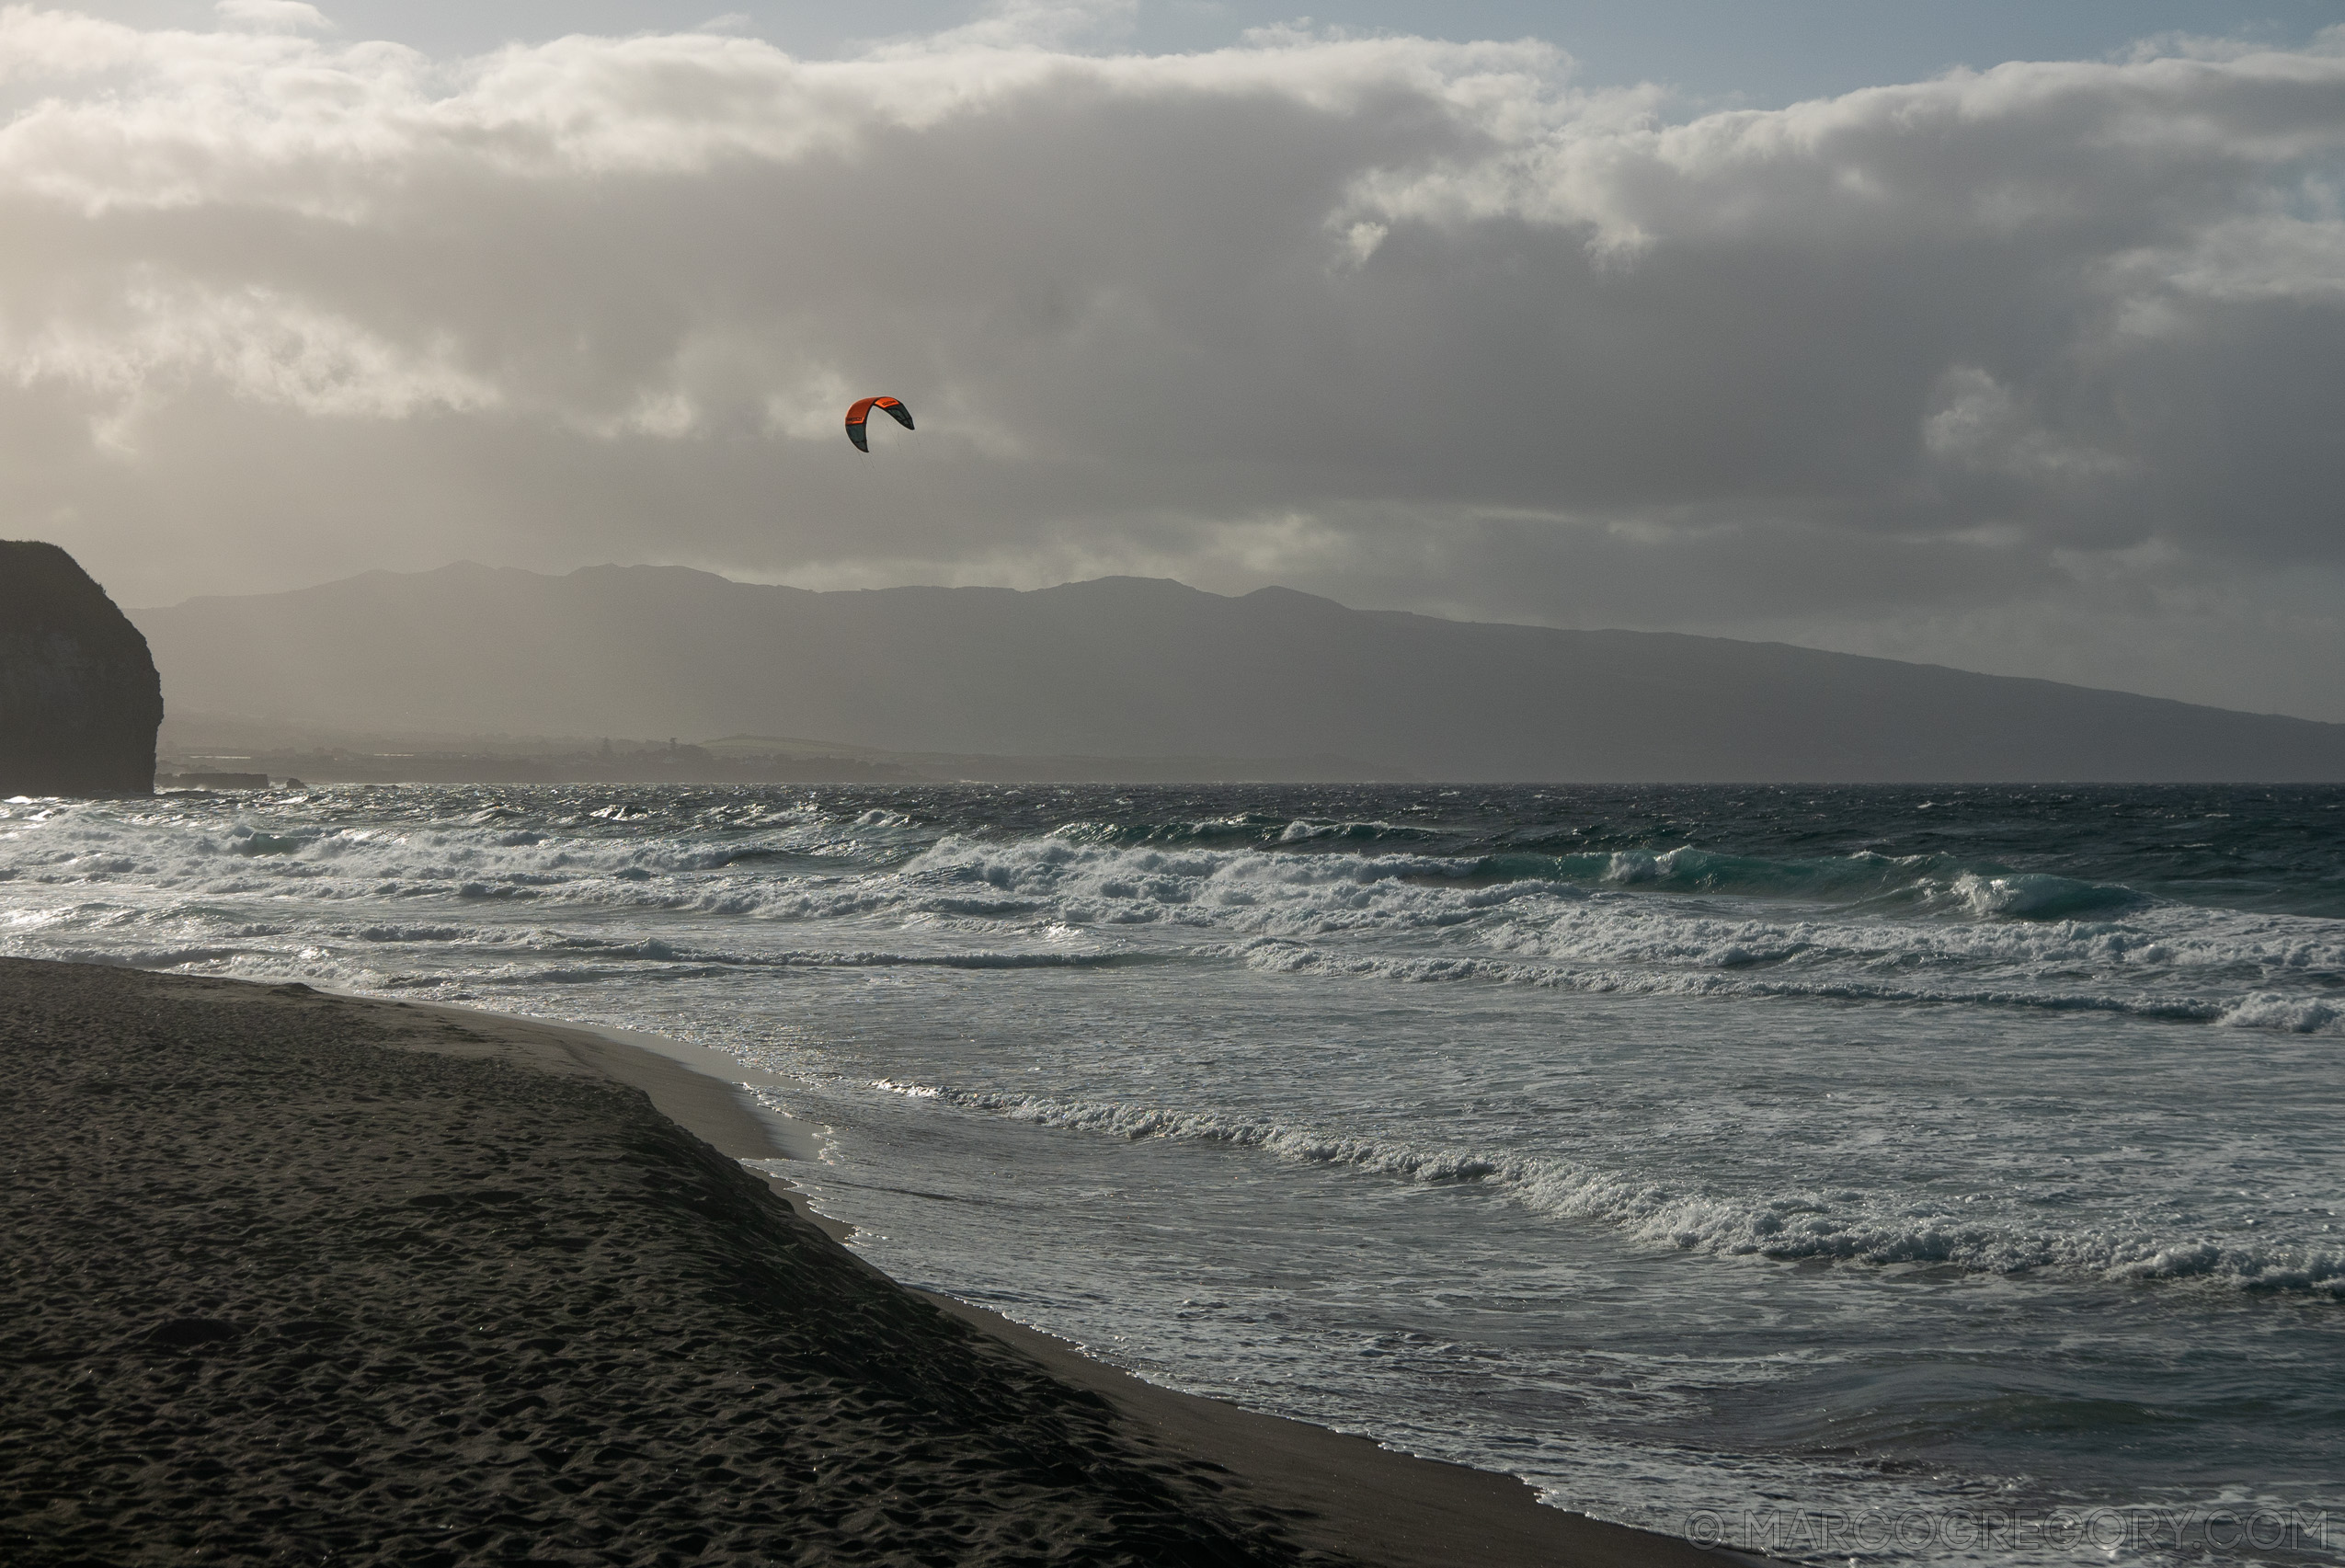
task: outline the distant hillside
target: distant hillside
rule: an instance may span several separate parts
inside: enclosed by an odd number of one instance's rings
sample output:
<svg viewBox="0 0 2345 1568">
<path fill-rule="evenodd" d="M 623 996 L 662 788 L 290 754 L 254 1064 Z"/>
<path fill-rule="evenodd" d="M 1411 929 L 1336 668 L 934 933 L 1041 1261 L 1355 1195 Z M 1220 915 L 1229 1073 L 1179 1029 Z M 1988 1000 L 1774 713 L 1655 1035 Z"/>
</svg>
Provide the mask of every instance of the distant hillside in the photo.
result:
<svg viewBox="0 0 2345 1568">
<path fill-rule="evenodd" d="M 918 753 L 1200 760 L 1294 758 L 1356 760 L 1356 776 L 1499 781 L 2345 781 L 2345 727 L 1791 647 L 1664 634 L 1567 631 L 1363 612 L 1280 588 L 1229 599 L 1157 579 L 1109 578 L 1039 590 L 917 589 L 830 592 L 742 584 L 687 568 L 601 567 L 557 577 L 464 564 L 420 574 L 375 573 L 284 594 L 209 598 L 130 613 L 151 643 L 171 706 L 287 722 L 474 735 L 822 736 L 841 745 Z"/>
</svg>

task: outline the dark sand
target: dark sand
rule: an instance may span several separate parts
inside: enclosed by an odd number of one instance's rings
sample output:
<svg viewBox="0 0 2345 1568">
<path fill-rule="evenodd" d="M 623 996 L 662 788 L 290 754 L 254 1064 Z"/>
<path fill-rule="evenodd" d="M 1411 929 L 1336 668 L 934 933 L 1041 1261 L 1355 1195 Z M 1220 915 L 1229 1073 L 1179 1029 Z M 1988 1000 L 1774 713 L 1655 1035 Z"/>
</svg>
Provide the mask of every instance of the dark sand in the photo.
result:
<svg viewBox="0 0 2345 1568">
<path fill-rule="evenodd" d="M 0 1413 L 0 1561 L 12 1564 L 315 1563 L 1558 1563 L 1721 1565 L 1724 1555 L 1540 1506 L 1518 1482 L 1389 1453 L 1366 1441 L 1150 1387 L 989 1314 L 895 1287 L 737 1162 L 782 1150 L 733 1087 L 628 1044 L 513 1019 L 140 971 L 0 959 L 0 1137 L 8 1153 Z"/>
</svg>

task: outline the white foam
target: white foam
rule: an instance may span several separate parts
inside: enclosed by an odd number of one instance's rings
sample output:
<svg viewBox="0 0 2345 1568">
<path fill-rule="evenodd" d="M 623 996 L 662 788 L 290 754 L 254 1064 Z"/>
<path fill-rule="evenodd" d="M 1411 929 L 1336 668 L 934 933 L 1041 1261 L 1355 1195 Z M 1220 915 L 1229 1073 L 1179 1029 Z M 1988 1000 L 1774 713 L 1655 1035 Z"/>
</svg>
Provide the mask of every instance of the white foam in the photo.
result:
<svg viewBox="0 0 2345 1568">
<path fill-rule="evenodd" d="M 1860 1192 L 1812 1190 L 1761 1196 L 1734 1196 L 1686 1189 L 1635 1173 L 1450 1146 L 1421 1146 L 1282 1120 L 1147 1104 L 1066 1099 L 1041 1093 L 975 1090 L 899 1080 L 878 1080 L 873 1088 L 1043 1126 L 1134 1139 L 1157 1138 L 1216 1143 L 1263 1151 L 1299 1163 L 1338 1165 L 1423 1184 L 1488 1183 L 1502 1186 L 1528 1207 L 1554 1216 L 1603 1222 L 1646 1244 L 1721 1256 L 1833 1260 L 1870 1265 L 1950 1265 L 1974 1271 L 2016 1275 L 2048 1270 L 2133 1280 L 2209 1280 L 2241 1288 L 2307 1290 L 2345 1299 L 2345 1244 L 2260 1246 L 2162 1235 L 2139 1225 L 2087 1225 L 2066 1231 L 2013 1223 L 2009 1217 L 1973 1207 L 1948 1207 Z"/>
<path fill-rule="evenodd" d="M 2345 1030 L 2345 1011 L 2316 988 L 2345 970 L 2345 936 L 2335 921 L 2148 905 L 2110 919 L 2008 920 L 2002 911 L 2073 898 L 2088 885 L 2052 878 L 1943 876 L 1938 863 L 1859 855 L 1823 865 L 1822 875 L 1900 887 L 1920 900 L 1909 914 L 1854 908 L 1788 915 L 1772 905 L 1602 891 L 1555 877 L 1485 876 L 1482 862 L 1406 853 L 1297 853 L 1199 844 L 1127 846 L 1057 834 L 1011 840 L 944 837 L 893 864 L 904 848 L 872 849 L 857 834 L 905 829 L 903 814 L 873 808 L 844 821 L 814 809 L 734 803 L 702 813 L 722 831 L 566 831 L 498 805 L 457 822 L 289 820 L 227 802 L 155 807 L 75 807 L 28 816 L 0 851 L 0 885 L 57 889 L 325 904 L 524 904 L 686 913 L 824 925 L 942 919 L 989 933 L 968 950 L 1013 948 L 1045 929 L 1156 928 L 1175 943 L 1208 943 L 1262 972 L 1322 972 L 1404 980 L 1486 980 L 1601 992 L 1721 998 L 1786 997 L 2110 1012 L 2298 1033 Z M 1581 857 L 1602 887 L 1755 877 L 1753 863 L 1680 851 Z M 1395 830 L 1381 823 L 1302 822 L 1307 833 Z"/>
<path fill-rule="evenodd" d="M 2345 1001 L 2326 997 L 2306 997 L 2258 991 L 2248 996 L 2225 1010 L 2216 1021 L 2231 1027 L 2272 1029 L 2299 1034 L 2335 1031 L 2345 1018 Z"/>
</svg>

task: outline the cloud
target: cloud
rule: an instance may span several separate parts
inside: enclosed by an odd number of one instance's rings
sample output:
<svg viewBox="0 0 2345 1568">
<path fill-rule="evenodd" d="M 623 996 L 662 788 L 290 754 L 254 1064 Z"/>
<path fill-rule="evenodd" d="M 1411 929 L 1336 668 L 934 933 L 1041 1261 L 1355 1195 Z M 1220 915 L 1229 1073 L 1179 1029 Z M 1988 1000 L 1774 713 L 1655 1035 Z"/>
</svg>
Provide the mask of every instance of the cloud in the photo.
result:
<svg viewBox="0 0 2345 1568">
<path fill-rule="evenodd" d="M 882 46 L 875 52 L 881 58 L 911 54 L 951 55 L 976 50 L 1009 50 L 1069 51 L 1116 41 L 1129 35 L 1138 18 L 1138 0 L 995 0 L 978 19 L 927 36 L 909 38 Z"/>
<path fill-rule="evenodd" d="M 132 288 L 122 296 L 111 318 L 102 323 L 54 319 L 25 340 L 1 349 L 23 387 L 59 383 L 109 411 L 92 425 L 97 443 L 128 457 L 136 451 L 129 436 L 142 412 L 156 404 L 206 391 L 320 418 L 400 419 L 427 407 L 461 411 L 494 407 L 499 397 L 493 384 L 448 362 L 450 346 L 444 339 L 418 347 L 388 341 L 358 324 L 258 286 L 225 294 L 162 287 Z"/>
<path fill-rule="evenodd" d="M 2029 647 L 2048 671 L 2265 707 L 2343 637 L 2280 584 L 2345 582 L 2345 51 L 2183 48 L 2110 62 L 2019 63 L 1789 107 L 1668 120 L 1654 91 L 1584 92 L 1554 46 L 1281 33 L 1209 54 L 1114 53 L 1127 6 L 1013 4 L 956 31 L 813 63 L 726 32 L 559 40 L 459 61 L 321 36 L 309 7 L 235 0 L 215 33 L 149 31 L 20 5 L 0 9 L 0 53 L 25 105 L 0 129 L 0 506 L 86 553 L 129 601 L 470 556 L 547 567 L 655 557 L 803 582 L 1017 581 L 1134 568 L 1233 589 L 1277 579 L 1360 601 L 1573 624 L 1759 632 L 1986 665 Z M 856 454 L 837 429 L 846 397 L 883 390 L 907 397 L 921 423 Z"/>
<path fill-rule="evenodd" d="M 217 0 L 215 14 L 227 25 L 263 30 L 293 30 L 322 29 L 330 26 L 326 17 L 315 6 L 299 0 Z"/>
</svg>

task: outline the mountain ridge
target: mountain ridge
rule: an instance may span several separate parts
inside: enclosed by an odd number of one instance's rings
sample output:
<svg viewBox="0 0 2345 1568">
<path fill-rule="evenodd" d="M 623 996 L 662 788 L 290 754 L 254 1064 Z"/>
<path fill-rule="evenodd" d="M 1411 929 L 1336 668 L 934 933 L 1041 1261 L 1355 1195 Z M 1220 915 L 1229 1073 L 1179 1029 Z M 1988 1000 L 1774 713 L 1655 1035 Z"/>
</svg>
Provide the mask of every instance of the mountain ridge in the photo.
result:
<svg viewBox="0 0 2345 1568">
<path fill-rule="evenodd" d="M 822 735 L 849 745 L 935 753 L 1238 757 L 1340 755 L 1364 759 L 1363 776 L 1572 782 L 2288 781 L 2345 779 L 2345 725 L 2212 708 L 2163 698 L 1802 647 L 1670 633 L 1550 628 L 1366 610 L 1280 586 L 1227 597 L 1162 578 L 1105 578 L 1035 589 L 920 587 L 828 591 L 740 582 L 691 567 L 601 565 L 557 576 L 463 561 L 419 574 L 377 571 L 279 594 L 204 597 L 130 613 L 154 647 L 171 703 L 223 713 L 385 727 L 521 734 Z"/>
</svg>

